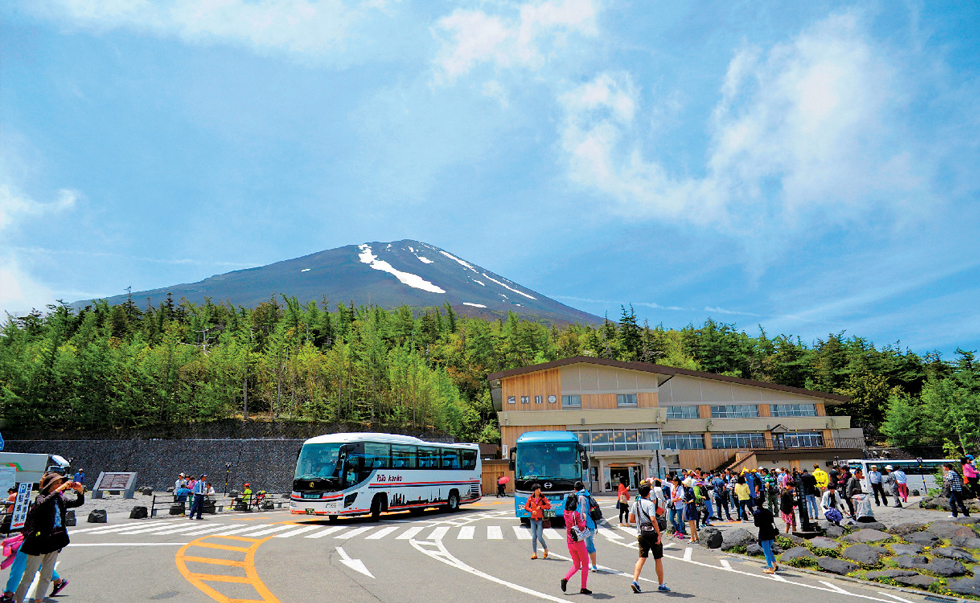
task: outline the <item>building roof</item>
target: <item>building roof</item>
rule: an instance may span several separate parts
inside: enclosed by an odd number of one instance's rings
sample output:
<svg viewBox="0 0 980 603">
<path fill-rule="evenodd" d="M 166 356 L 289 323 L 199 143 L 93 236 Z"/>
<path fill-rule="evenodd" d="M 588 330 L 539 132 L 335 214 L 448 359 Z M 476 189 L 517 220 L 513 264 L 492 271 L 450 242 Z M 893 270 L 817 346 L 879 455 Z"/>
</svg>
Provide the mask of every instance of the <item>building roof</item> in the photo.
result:
<svg viewBox="0 0 980 603">
<path fill-rule="evenodd" d="M 492 387 L 494 381 L 535 372 L 583 363 L 657 374 L 669 378 L 677 375 L 681 375 L 747 386 L 792 393 L 826 400 L 832 403 L 843 403 L 851 401 L 849 397 L 812 390 L 741 378 L 642 362 L 626 362 L 586 356 L 577 356 L 555 361 L 492 373 L 488 377 Z"/>
</svg>

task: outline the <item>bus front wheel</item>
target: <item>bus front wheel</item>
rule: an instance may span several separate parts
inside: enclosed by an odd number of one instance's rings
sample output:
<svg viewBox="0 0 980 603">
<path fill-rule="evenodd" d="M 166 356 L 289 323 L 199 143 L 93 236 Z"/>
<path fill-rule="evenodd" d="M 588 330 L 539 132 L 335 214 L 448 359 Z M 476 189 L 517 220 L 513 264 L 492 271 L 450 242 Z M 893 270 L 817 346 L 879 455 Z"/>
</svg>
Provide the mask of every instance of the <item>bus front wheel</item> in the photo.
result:
<svg viewBox="0 0 980 603">
<path fill-rule="evenodd" d="M 460 500 L 458 492 L 456 490 L 452 490 L 449 494 L 447 505 L 447 510 L 450 512 L 455 512 L 459 510 L 460 504 Z"/>
</svg>

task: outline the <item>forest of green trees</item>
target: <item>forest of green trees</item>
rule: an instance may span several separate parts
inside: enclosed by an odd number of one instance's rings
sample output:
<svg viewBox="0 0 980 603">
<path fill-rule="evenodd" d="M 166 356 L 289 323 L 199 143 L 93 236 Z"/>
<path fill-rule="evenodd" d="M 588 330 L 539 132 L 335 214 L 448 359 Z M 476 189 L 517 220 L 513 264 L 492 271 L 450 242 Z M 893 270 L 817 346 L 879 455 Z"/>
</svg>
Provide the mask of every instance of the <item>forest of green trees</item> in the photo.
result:
<svg viewBox="0 0 980 603">
<path fill-rule="evenodd" d="M 931 352 L 921 355 L 896 345 L 878 348 L 863 338 L 836 333 L 810 343 L 787 335 L 771 337 L 760 327 L 756 336 L 712 320 L 678 330 L 639 324 L 631 306 L 618 319 L 599 326 L 547 326 L 510 315 L 506 319 L 488 320 L 458 316 L 450 306 L 423 310 L 336 306 L 281 297 L 251 309 L 221 304 L 164 303 L 143 310 L 131 301 L 113 307 L 102 301 L 79 311 L 62 304 L 18 318 L 8 316 L 0 331 L 0 408 L 4 427 L 19 430 L 38 428 L 71 431 L 188 423 L 233 418 L 254 420 L 331 422 L 446 433 L 462 440 L 492 442 L 500 440 L 486 375 L 496 371 L 578 355 L 650 362 L 835 393 L 852 398 L 842 410 L 873 439 L 886 437 L 898 445 L 943 445 L 959 449 L 975 446 L 980 433 L 980 371 L 971 352 L 960 351 L 950 362 Z"/>
</svg>

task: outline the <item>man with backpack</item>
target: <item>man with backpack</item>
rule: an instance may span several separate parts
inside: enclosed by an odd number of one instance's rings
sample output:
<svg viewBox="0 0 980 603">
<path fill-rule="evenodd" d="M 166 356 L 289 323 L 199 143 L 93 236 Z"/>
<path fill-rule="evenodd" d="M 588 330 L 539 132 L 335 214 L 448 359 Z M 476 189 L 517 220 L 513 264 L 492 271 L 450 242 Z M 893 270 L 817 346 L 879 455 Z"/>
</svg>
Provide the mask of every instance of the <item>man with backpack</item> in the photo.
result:
<svg viewBox="0 0 980 603">
<path fill-rule="evenodd" d="M 639 576 L 649 554 L 652 550 L 659 585 L 657 591 L 670 592 L 664 579 L 662 534 L 657 520 L 659 504 L 650 498 L 650 486 L 644 483 L 639 486 L 639 497 L 635 502 L 630 510 L 628 521 L 637 526 L 637 537 L 639 552 L 639 557 L 635 567 L 631 587 L 634 593 L 640 593 Z"/>
<path fill-rule="evenodd" d="M 597 502 L 592 498 L 590 493 L 585 487 L 583 481 L 576 481 L 574 487 L 576 491 L 575 494 L 578 500 L 578 512 L 586 518 L 587 527 L 590 533 L 585 542 L 591 565 L 591 569 L 594 573 L 598 571 L 596 559 L 596 549 L 594 543 L 594 538 L 597 528 L 597 523 L 602 517 L 601 511 Z"/>
</svg>

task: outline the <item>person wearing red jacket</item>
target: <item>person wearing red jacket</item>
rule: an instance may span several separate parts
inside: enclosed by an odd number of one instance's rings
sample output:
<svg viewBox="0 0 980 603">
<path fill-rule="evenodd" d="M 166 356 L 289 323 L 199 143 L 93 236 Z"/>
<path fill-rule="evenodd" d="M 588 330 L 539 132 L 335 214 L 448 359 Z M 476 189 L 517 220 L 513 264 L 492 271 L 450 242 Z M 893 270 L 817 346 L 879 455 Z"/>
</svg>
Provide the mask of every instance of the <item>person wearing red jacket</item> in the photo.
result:
<svg viewBox="0 0 980 603">
<path fill-rule="evenodd" d="M 530 526 L 532 538 L 532 555 L 531 559 L 537 559 L 537 544 L 539 540 L 544 548 L 543 558 L 547 559 L 549 551 L 543 536 L 544 522 L 544 510 L 551 510 L 551 504 L 542 493 L 539 484 L 533 484 L 533 494 L 528 499 L 525 505 L 525 509 L 530 515 Z"/>
</svg>

